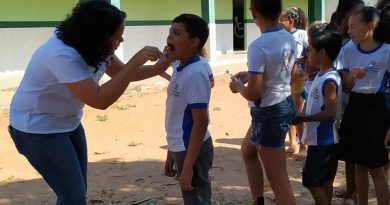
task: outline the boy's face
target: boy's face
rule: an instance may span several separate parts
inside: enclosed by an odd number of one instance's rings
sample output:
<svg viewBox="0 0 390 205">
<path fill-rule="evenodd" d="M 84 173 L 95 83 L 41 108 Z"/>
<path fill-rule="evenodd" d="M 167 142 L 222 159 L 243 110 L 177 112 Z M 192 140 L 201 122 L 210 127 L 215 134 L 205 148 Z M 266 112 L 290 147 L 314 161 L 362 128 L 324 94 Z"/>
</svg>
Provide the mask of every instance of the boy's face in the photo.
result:
<svg viewBox="0 0 390 205">
<path fill-rule="evenodd" d="M 313 44 L 309 43 L 308 50 L 308 60 L 310 65 L 314 66 L 318 66 L 319 53 L 316 50 L 312 45 Z"/>
<path fill-rule="evenodd" d="M 278 19 L 279 25 L 283 27 L 284 29 L 288 30 L 290 27 L 290 21 L 287 16 L 286 13 L 287 12 L 282 12 Z"/>
<path fill-rule="evenodd" d="M 167 40 L 167 44 L 172 52 L 175 52 L 175 58 L 178 60 L 186 56 L 187 53 L 192 50 L 191 48 L 197 49 L 199 42 L 197 44 L 196 39 L 198 38 L 190 38 L 189 34 L 186 30 L 185 25 L 182 23 L 172 23 Z"/>
</svg>

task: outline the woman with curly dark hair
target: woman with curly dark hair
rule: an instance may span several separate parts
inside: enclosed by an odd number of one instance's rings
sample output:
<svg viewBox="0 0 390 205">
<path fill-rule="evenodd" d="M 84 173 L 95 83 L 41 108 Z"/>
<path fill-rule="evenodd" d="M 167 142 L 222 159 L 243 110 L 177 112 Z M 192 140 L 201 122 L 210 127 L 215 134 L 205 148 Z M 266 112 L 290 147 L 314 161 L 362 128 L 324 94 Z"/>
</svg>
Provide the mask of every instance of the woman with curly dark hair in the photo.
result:
<svg viewBox="0 0 390 205">
<path fill-rule="evenodd" d="M 105 109 L 115 102 L 123 93 L 131 81 L 144 79 L 164 72 L 169 65 L 169 59 L 156 48 L 147 46 L 139 51 L 125 64 L 116 57 L 114 52 L 123 40 L 125 13 L 103 0 L 92 0 L 77 5 L 72 12 L 58 27 L 51 38 L 35 51 L 28 65 L 21 83 L 13 97 L 10 108 L 10 122 L 9 131 L 18 151 L 27 158 L 30 163 L 40 174 L 57 195 L 57 205 L 68 204 L 77 205 L 86 204 L 87 182 L 87 146 L 84 130 L 81 124 L 82 110 L 85 104 L 98 109 Z M 102 85 L 98 83 L 104 72 L 112 78 Z M 142 66 L 147 61 L 160 59 L 155 65 Z"/>
</svg>

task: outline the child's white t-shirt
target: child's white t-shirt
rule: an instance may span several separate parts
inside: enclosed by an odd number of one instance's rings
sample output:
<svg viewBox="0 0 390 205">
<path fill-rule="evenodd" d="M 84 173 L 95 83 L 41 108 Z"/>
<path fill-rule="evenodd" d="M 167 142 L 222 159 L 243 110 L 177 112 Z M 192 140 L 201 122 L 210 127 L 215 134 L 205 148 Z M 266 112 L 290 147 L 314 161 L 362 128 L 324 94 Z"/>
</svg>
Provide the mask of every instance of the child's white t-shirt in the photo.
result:
<svg viewBox="0 0 390 205">
<path fill-rule="evenodd" d="M 82 115 L 82 111 L 84 103 L 74 96 L 64 84 L 78 82 L 86 79 L 91 78 L 97 81 L 101 78 L 110 62 L 103 63 L 95 74 L 94 68 L 88 66 L 80 54 L 73 48 L 65 44 L 54 34 L 51 38 L 35 51 L 28 65 L 23 78 L 11 102 L 10 109 L 10 124 L 15 128 L 26 133 L 44 134 L 68 132 L 74 130 L 79 126 Z"/>
<path fill-rule="evenodd" d="M 311 85 L 308 95 L 306 108 L 305 115 L 313 115 L 318 113 L 324 110 L 325 106 L 324 97 L 324 89 L 326 84 L 330 82 L 334 83 L 337 87 L 337 114 L 335 119 L 327 121 L 319 122 L 306 122 L 305 127 L 303 134 L 302 139 L 303 144 L 308 145 L 329 145 L 338 143 L 339 139 L 337 128 L 337 119 L 341 110 L 341 101 L 340 103 L 341 95 L 341 79 L 336 70 L 332 69 L 324 73 L 318 73 Z"/>
<path fill-rule="evenodd" d="M 297 46 L 297 58 L 301 58 L 305 56 L 307 52 L 308 48 L 308 38 L 307 33 L 305 30 L 299 29 L 293 30 L 295 31 L 290 32 L 293 36 L 296 42 Z M 304 65 L 300 64 L 298 64 L 298 70 L 296 70 L 300 73 L 304 73 Z"/>
<path fill-rule="evenodd" d="M 249 101 L 249 106 L 257 106 L 264 107 L 273 105 L 281 102 L 291 95 L 290 80 L 291 82 L 291 72 L 296 61 L 296 54 L 297 50 L 296 43 L 292 35 L 284 29 L 280 27 L 276 29 L 263 32 L 262 35 L 251 43 L 248 49 L 248 70 L 249 74 L 259 74 L 263 75 L 263 94 L 261 97 L 261 102 L 257 102 Z"/>
<path fill-rule="evenodd" d="M 193 108 L 208 109 L 210 99 L 211 87 L 207 71 L 205 67 L 205 62 L 201 60 L 199 56 L 196 56 L 186 65 L 175 67 L 167 89 L 166 113 L 165 120 L 165 126 L 167 134 L 168 149 L 173 152 L 185 151 L 188 149 L 193 123 L 192 110 Z M 207 130 L 204 137 L 204 141 L 210 137 L 209 131 Z"/>
<path fill-rule="evenodd" d="M 389 76 L 390 70 L 390 44 L 380 44 L 375 48 L 369 51 L 365 51 L 361 49 L 359 45 L 350 46 L 343 48 L 343 53 L 341 57 L 344 71 L 349 72 L 354 69 L 359 68 L 364 68 L 366 71 L 366 76 L 362 79 L 356 79 L 353 87 L 351 91 L 357 93 L 371 94 L 380 93 L 385 93 L 387 86 L 387 80 Z"/>
</svg>

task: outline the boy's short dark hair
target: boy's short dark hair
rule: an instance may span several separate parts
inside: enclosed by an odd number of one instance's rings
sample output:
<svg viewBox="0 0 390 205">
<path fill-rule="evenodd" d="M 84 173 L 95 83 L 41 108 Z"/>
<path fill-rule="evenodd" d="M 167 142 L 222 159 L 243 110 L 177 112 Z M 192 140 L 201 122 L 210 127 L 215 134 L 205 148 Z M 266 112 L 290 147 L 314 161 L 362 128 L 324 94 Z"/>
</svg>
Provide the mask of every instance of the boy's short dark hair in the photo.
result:
<svg viewBox="0 0 390 205">
<path fill-rule="evenodd" d="M 260 15 L 266 19 L 273 20 L 279 19 L 278 18 L 282 10 L 282 0 L 251 0 L 251 9 L 253 9 L 257 11 Z"/>
<path fill-rule="evenodd" d="M 203 47 L 207 40 L 209 35 L 209 31 L 208 24 L 200 17 L 196 15 L 192 14 L 182 14 L 173 19 L 172 23 L 180 23 L 184 24 L 186 30 L 189 34 L 190 38 L 195 38 L 195 37 L 199 38 L 199 44 L 198 51 L 203 48 Z"/>
<path fill-rule="evenodd" d="M 315 32 L 314 32 L 310 42 L 312 46 L 317 52 L 321 50 L 322 49 L 324 49 L 329 58 L 333 61 L 336 59 L 342 46 L 342 38 L 340 34 L 331 31 L 325 30 L 319 30 Z"/>
</svg>

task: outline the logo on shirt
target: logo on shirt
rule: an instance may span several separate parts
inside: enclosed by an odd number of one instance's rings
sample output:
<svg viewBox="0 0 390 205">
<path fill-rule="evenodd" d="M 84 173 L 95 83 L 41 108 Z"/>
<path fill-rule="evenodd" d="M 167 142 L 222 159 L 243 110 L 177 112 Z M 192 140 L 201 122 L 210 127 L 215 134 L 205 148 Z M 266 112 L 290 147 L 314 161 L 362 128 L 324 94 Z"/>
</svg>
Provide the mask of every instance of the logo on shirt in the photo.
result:
<svg viewBox="0 0 390 205">
<path fill-rule="evenodd" d="M 294 54 L 294 51 L 291 49 L 285 49 L 282 51 L 281 58 L 282 64 L 284 69 L 289 70 L 291 70 L 290 65 L 292 59 Z"/>
<path fill-rule="evenodd" d="M 365 71 L 369 73 L 378 73 L 379 71 L 379 69 L 376 62 L 375 61 L 371 61 L 369 65 L 366 67 L 365 66 Z"/>
<path fill-rule="evenodd" d="M 172 87 L 172 92 L 171 90 L 172 95 L 178 97 L 180 95 L 179 86 L 177 83 Z"/>
<path fill-rule="evenodd" d="M 318 91 L 319 93 L 318 87 L 314 87 L 311 92 L 310 95 L 310 97 L 317 100 L 319 97 Z"/>
<path fill-rule="evenodd" d="M 266 65 L 262 65 L 258 68 L 256 69 L 260 72 L 264 72 L 265 66 Z"/>
</svg>

